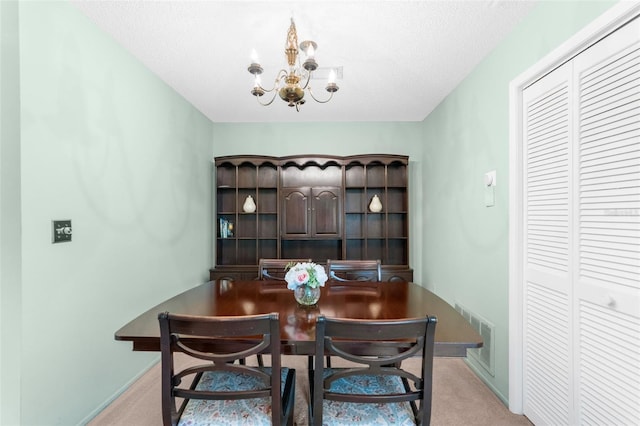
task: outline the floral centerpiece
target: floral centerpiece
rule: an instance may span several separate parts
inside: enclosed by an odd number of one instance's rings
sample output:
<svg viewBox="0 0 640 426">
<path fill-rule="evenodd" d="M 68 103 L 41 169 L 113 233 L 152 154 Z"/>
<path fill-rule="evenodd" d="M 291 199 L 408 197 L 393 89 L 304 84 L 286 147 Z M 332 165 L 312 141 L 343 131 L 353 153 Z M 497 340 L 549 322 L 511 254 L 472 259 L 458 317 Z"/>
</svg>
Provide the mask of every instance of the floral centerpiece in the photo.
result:
<svg viewBox="0 0 640 426">
<path fill-rule="evenodd" d="M 297 302 L 302 305 L 311 306 L 316 304 L 320 296 L 320 287 L 324 286 L 328 278 L 325 269 L 320 265 L 310 262 L 294 263 L 287 264 L 285 279 L 287 283 L 287 288 L 294 291 L 294 296 Z"/>
</svg>

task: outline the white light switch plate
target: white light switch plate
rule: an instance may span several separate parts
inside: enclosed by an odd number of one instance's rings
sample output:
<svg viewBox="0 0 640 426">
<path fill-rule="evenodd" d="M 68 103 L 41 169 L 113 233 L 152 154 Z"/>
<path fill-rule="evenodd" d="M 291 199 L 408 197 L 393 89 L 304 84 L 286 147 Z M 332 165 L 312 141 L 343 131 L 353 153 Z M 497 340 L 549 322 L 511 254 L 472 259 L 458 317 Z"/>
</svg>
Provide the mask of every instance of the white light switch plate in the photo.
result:
<svg viewBox="0 0 640 426">
<path fill-rule="evenodd" d="M 495 170 L 485 173 L 484 178 L 484 186 L 485 184 L 484 192 L 485 206 L 490 207 L 495 205 L 495 197 L 496 175 L 496 171 Z"/>
<path fill-rule="evenodd" d="M 487 207 L 491 207 L 495 205 L 495 187 L 493 186 L 485 186 L 484 192 L 485 206 Z"/>
</svg>

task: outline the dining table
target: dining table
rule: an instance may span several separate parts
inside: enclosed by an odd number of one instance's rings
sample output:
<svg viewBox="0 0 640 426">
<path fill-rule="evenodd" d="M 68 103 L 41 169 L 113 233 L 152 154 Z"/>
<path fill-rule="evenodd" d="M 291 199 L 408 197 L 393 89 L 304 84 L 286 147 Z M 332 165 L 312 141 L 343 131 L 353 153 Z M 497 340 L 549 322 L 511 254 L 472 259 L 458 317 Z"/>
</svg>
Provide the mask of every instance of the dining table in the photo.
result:
<svg viewBox="0 0 640 426">
<path fill-rule="evenodd" d="M 115 332 L 115 340 L 132 342 L 134 351 L 160 351 L 160 333 L 157 314 L 164 312 L 206 316 L 238 316 L 270 313 L 274 312 L 279 314 L 282 353 L 289 355 L 314 355 L 315 325 L 318 316 L 378 320 L 413 318 L 429 315 L 437 318 L 434 355 L 445 357 L 466 357 L 468 348 L 481 348 L 484 340 L 467 320 L 448 303 L 432 292 L 416 283 L 400 281 L 388 282 L 355 282 L 349 283 L 329 281 L 321 289 L 321 297 L 315 306 L 300 306 L 284 281 L 249 280 L 245 281 L 220 279 L 198 285 L 164 301 L 141 314 Z"/>
</svg>

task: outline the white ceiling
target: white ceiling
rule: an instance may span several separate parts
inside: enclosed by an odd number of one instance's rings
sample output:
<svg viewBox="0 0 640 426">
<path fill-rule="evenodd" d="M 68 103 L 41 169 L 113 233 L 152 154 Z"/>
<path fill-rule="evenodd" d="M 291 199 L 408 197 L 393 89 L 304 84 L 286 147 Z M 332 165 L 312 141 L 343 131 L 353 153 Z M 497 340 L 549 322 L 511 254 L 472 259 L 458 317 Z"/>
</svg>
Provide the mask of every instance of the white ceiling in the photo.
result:
<svg viewBox="0 0 640 426">
<path fill-rule="evenodd" d="M 328 1 L 309 0 L 293 2 L 249 1 L 72 0 L 73 4 L 156 74 L 214 122 L 422 121 L 518 23 L 531 9 L 535 2 L 527 0 Z M 291 16 L 295 19 L 299 41 L 310 39 L 318 44 L 316 59 L 321 68 L 343 67 L 343 78 L 336 81 L 340 88 L 331 102 L 321 105 L 309 99 L 299 112 L 278 98 L 270 107 L 261 107 L 250 93 L 254 77 L 247 71 L 252 48 L 257 51 L 264 70 L 262 81 L 266 87 L 286 64 L 284 47 Z M 326 97 L 324 80 L 311 80 L 316 97 Z"/>
</svg>

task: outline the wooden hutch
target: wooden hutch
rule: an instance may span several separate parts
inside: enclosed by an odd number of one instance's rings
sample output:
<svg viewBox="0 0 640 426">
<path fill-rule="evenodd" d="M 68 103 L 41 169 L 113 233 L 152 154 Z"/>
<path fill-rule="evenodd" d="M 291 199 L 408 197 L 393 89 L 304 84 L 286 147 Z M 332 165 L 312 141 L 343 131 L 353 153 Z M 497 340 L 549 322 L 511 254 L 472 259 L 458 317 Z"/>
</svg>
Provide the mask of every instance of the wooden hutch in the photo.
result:
<svg viewBox="0 0 640 426">
<path fill-rule="evenodd" d="M 259 258 L 311 258 L 314 262 L 325 264 L 327 259 L 380 259 L 383 267 L 383 280 L 413 280 L 413 273 L 409 266 L 408 157 L 400 155 L 371 154 L 340 157 L 319 155 L 276 157 L 251 155 L 215 157 L 216 241 L 216 266 L 210 270 L 210 278 L 254 279 L 257 275 Z M 369 205 L 375 194 L 382 202 L 382 211 L 372 212 Z M 255 201 L 255 211 L 245 211 L 242 206 L 249 195 Z"/>
</svg>

